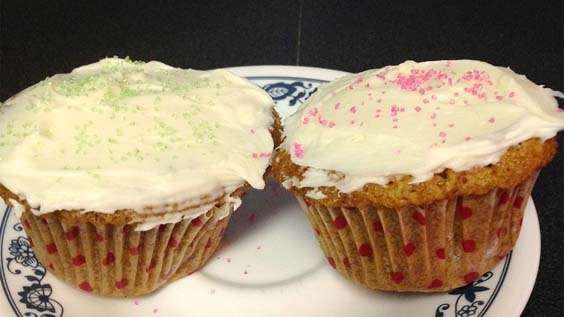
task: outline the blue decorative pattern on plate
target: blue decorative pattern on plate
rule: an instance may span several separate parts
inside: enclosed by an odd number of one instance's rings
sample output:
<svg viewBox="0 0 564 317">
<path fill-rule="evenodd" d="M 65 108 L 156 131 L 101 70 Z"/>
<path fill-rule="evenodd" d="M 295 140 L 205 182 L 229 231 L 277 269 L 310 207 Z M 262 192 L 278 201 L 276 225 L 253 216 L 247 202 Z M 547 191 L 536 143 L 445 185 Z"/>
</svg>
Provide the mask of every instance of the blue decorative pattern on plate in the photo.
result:
<svg viewBox="0 0 564 317">
<path fill-rule="evenodd" d="M 263 88 L 271 96 L 274 101 L 278 101 L 288 99 L 288 106 L 294 106 L 302 103 L 306 100 L 317 90 L 316 86 L 312 83 L 305 82 L 301 81 L 296 81 L 291 83 L 281 82 L 277 82 L 265 85 Z"/>
<path fill-rule="evenodd" d="M 39 263 L 28 240 L 25 236 L 22 225 L 18 222 L 11 226 L 7 226 L 10 220 L 15 221 L 10 208 L 5 207 L 0 226 L 0 242 L 1 244 L 0 255 L 2 259 L 2 264 L 0 268 L 0 276 L 4 291 L 14 312 L 19 315 L 28 316 L 54 317 L 63 316 L 64 309 L 62 305 L 56 300 L 51 297 L 53 291 L 51 284 L 42 282 L 47 275 L 45 267 Z M 16 291 L 18 300 L 16 301 L 13 290 L 8 288 L 6 280 L 10 277 L 15 280 L 20 280 L 20 291 Z M 8 240 L 9 232 L 11 227 L 14 238 Z M 10 256 L 4 256 L 4 252 L 6 245 Z"/>
<path fill-rule="evenodd" d="M 0 280 L 4 295 L 0 294 L 0 313 L 8 312 L 17 316 L 51 317 L 68 316 L 222 316 L 315 316 L 319 315 L 472 317 L 477 316 L 516 316 L 522 311 L 534 284 L 540 253 L 540 233 L 533 203 L 529 202 L 520 239 L 513 253 L 508 255 L 497 267 L 470 285 L 442 294 L 403 294 L 373 291 L 358 287 L 344 280 L 327 265 L 307 219 L 290 194 L 269 179 L 266 190 L 248 193 L 243 205 L 233 216 L 225 235 L 223 246 L 202 270 L 167 286 L 156 293 L 138 299 L 128 299 L 96 297 L 67 286 L 48 273 L 35 257 L 21 225 L 9 209 L 1 204 L 0 243 Z M 265 89 L 276 102 L 278 111 L 282 117 L 289 115 L 314 92 L 319 84 L 345 74 L 337 71 L 301 67 L 255 66 L 232 68 L 234 72 L 249 78 Z"/>
</svg>

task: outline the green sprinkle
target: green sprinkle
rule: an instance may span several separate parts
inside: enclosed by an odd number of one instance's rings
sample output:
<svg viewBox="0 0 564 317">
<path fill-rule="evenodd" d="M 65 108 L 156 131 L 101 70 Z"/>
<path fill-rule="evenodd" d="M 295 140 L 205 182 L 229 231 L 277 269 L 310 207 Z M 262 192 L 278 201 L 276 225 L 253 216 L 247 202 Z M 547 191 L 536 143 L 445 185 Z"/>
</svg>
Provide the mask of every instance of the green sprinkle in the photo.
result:
<svg viewBox="0 0 564 317">
<path fill-rule="evenodd" d="M 117 98 L 121 98 L 134 97 L 142 94 L 143 92 L 143 91 L 127 87 L 123 87 L 120 92 Z"/>
<path fill-rule="evenodd" d="M 105 85 L 106 85 L 106 81 L 100 76 L 79 76 L 68 74 L 65 78 L 59 85 L 57 88 L 63 95 L 71 97 L 87 94 Z"/>
<path fill-rule="evenodd" d="M 85 171 L 91 176 L 96 179 L 100 179 L 101 177 L 100 175 L 90 170 Z"/>
<path fill-rule="evenodd" d="M 124 61 L 130 63 L 130 64 L 141 65 L 142 65 L 146 63 L 143 61 L 137 60 L 133 60 L 128 56 L 127 55 L 124 59 Z M 119 57 L 114 57 L 117 58 Z"/>
</svg>

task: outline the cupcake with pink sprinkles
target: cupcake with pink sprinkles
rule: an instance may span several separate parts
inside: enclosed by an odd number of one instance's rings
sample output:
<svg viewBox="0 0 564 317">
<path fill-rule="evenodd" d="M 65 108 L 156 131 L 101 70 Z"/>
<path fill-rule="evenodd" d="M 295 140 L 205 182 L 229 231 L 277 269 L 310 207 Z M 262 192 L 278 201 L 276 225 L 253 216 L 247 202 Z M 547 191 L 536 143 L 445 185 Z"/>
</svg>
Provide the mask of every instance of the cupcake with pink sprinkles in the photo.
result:
<svg viewBox="0 0 564 317">
<path fill-rule="evenodd" d="M 556 134 L 564 128 L 564 113 L 559 109 L 552 90 L 536 84 L 507 68 L 472 60 L 445 60 L 417 63 L 413 61 L 345 76 L 325 85 L 284 122 L 284 140 L 273 156 L 273 175 L 284 187 L 294 193 L 309 219 L 329 264 L 347 279 L 369 288 L 394 291 L 436 292 L 449 290 L 470 283 L 495 266 L 514 246 L 519 235 L 525 207 L 539 171 L 551 161 L 557 150 Z"/>
</svg>

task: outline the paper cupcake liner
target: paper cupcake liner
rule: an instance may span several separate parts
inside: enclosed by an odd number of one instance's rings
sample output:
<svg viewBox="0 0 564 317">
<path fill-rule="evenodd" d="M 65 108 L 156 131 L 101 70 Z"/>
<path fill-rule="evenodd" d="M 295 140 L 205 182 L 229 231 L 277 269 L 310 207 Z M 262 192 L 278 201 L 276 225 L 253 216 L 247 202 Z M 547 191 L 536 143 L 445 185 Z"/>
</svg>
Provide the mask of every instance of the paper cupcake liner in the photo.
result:
<svg viewBox="0 0 564 317">
<path fill-rule="evenodd" d="M 150 293 L 168 282 L 185 276 L 202 267 L 218 247 L 231 214 L 218 221 L 214 216 L 215 208 L 207 213 L 196 218 L 183 220 L 177 223 L 160 225 L 148 231 L 135 231 L 134 225 L 117 226 L 113 225 L 96 225 L 89 223 L 67 224 L 54 217 L 39 217 L 25 211 L 21 219 L 30 243 L 33 247 L 37 258 L 51 273 L 68 284 L 90 293 L 108 296 L 136 296 Z"/>
<path fill-rule="evenodd" d="M 300 197 L 298 201 L 306 213 L 314 229 L 320 245 L 330 265 L 348 279 L 368 288 L 395 291 L 437 292 L 450 290 L 470 283 L 494 267 L 514 247 L 520 231 L 525 207 L 536 179 L 536 175 L 511 189 L 495 189 L 483 195 L 470 195 L 439 201 L 429 205 L 396 209 L 382 208 L 329 208 Z"/>
</svg>

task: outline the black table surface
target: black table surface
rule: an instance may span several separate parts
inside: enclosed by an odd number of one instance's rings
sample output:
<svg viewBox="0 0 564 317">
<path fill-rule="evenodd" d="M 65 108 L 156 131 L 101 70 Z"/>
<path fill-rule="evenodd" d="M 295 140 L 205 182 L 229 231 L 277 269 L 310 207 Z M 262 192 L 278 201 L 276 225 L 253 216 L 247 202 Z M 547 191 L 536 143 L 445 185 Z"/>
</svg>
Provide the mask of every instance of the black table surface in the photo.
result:
<svg viewBox="0 0 564 317">
<path fill-rule="evenodd" d="M 251 65 L 295 65 L 321 67 L 352 72 L 400 63 L 405 60 L 477 59 L 501 66 L 508 66 L 538 83 L 557 90 L 564 90 L 563 1 L 492 1 L 486 6 L 481 6 L 475 1 L 435 1 L 416 4 L 399 1 L 195 1 L 165 1 L 158 5 L 153 1 L 92 1 L 85 5 L 76 1 L 43 1 L 35 3 L 15 0 L 0 0 L 0 100 L 5 100 L 20 90 L 55 73 L 67 72 L 80 65 L 94 62 L 106 56 L 128 56 L 137 60 L 158 60 L 177 67 L 202 69 Z M 564 316 L 564 235 L 562 230 L 564 223 L 563 167 L 564 149 L 560 140 L 561 148 L 552 163 L 543 170 L 537 182 L 533 195 L 540 222 L 542 243 L 540 266 L 535 286 L 522 316 Z"/>
</svg>

